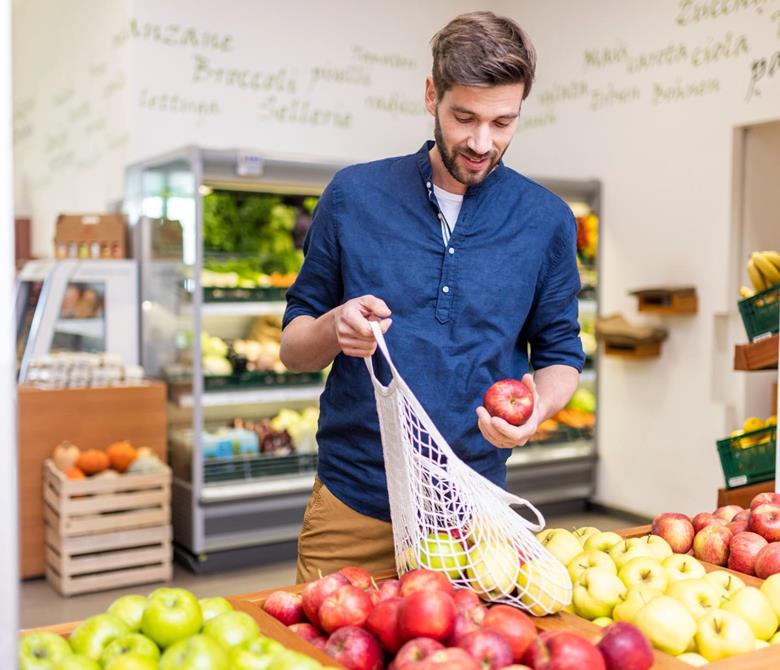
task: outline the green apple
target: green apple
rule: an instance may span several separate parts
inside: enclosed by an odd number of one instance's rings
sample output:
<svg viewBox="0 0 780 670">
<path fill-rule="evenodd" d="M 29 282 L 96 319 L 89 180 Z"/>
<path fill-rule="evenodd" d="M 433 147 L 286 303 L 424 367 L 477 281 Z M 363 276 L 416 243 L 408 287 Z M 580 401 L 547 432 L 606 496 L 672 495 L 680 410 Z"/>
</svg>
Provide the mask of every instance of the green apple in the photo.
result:
<svg viewBox="0 0 780 670">
<path fill-rule="evenodd" d="M 116 658 L 108 665 L 104 666 L 104 670 L 158 670 L 159 666 L 156 659 L 145 656 L 134 654 L 126 654 Z"/>
<path fill-rule="evenodd" d="M 591 622 L 600 627 L 605 627 L 610 625 L 614 620 L 609 617 L 598 617 Z"/>
<path fill-rule="evenodd" d="M 580 574 L 586 570 L 592 568 L 599 568 L 617 575 L 617 570 L 614 563 L 608 554 L 600 551 L 592 550 L 585 550 L 576 556 L 568 565 L 568 571 L 573 583 L 576 581 Z"/>
<path fill-rule="evenodd" d="M 639 585 L 646 585 L 661 592 L 665 592 L 668 586 L 668 577 L 664 568 L 655 558 L 647 557 L 642 556 L 632 559 L 623 565 L 618 574 L 618 576 L 628 588 Z"/>
<path fill-rule="evenodd" d="M 683 554 L 674 554 L 663 560 L 662 565 L 666 571 L 670 583 L 681 580 L 702 578 L 706 575 L 706 571 L 704 567 L 698 560 L 691 556 Z"/>
<path fill-rule="evenodd" d="M 577 538 L 581 545 L 584 545 L 587 540 L 592 536 L 597 534 L 601 532 L 599 529 L 591 526 L 586 526 L 582 527 L 579 527 L 571 533 Z"/>
<path fill-rule="evenodd" d="M 139 656 L 146 656 L 155 660 L 160 659 L 160 651 L 156 644 L 151 640 L 145 636 L 137 633 L 134 633 L 118 638 L 112 642 L 106 647 L 101 656 L 100 661 L 104 667 L 108 666 L 114 659 L 120 656 L 129 654 Z"/>
<path fill-rule="evenodd" d="M 262 636 L 251 639 L 231 649 L 229 658 L 231 670 L 266 670 L 270 657 L 284 649 L 283 645 L 275 640 Z"/>
<path fill-rule="evenodd" d="M 777 632 L 769 641 L 771 646 L 772 645 L 780 644 L 780 632 Z"/>
<path fill-rule="evenodd" d="M 439 532 L 428 536 L 423 542 L 420 551 L 420 557 L 419 561 L 420 567 L 439 571 L 444 570 L 451 579 L 461 579 L 463 570 L 468 562 L 468 553 L 462 542 L 446 532 Z"/>
<path fill-rule="evenodd" d="M 140 631 L 143 614 L 147 603 L 147 598 L 140 595 L 126 595 L 115 600 L 108 608 L 108 613 L 113 614 L 123 620 L 132 632 Z"/>
<path fill-rule="evenodd" d="M 220 643 L 228 650 L 233 647 L 254 639 L 260 635 L 260 631 L 256 622 L 249 614 L 239 611 L 223 613 L 207 622 L 203 629 L 203 634 L 208 636 Z"/>
<path fill-rule="evenodd" d="M 85 655 L 95 660 L 99 660 L 106 647 L 116 639 L 129 634 L 130 630 L 123 620 L 112 614 L 105 613 L 91 617 L 83 621 L 70 635 L 69 642 L 73 652 Z"/>
<path fill-rule="evenodd" d="M 732 613 L 743 619 L 751 628 L 756 639 L 763 640 L 769 640 L 778 630 L 778 618 L 768 599 L 758 588 L 747 586 L 733 594 L 721 605 L 721 609 Z"/>
<path fill-rule="evenodd" d="M 222 597 L 209 597 L 199 599 L 199 603 L 201 607 L 202 619 L 204 624 L 211 619 L 221 614 L 228 612 L 233 611 L 233 607 L 227 599 Z"/>
<path fill-rule="evenodd" d="M 682 603 L 693 616 L 697 620 L 711 611 L 719 608 L 722 601 L 722 593 L 719 587 L 703 578 L 674 581 L 669 587 L 666 594 Z"/>
<path fill-rule="evenodd" d="M 694 666 L 703 666 L 709 663 L 706 658 L 696 653 L 687 652 L 677 656 L 676 658 L 681 661 Z"/>
<path fill-rule="evenodd" d="M 272 656 L 266 670 L 321 670 L 322 666 L 312 658 L 291 650 L 286 649 Z"/>
<path fill-rule="evenodd" d="M 564 529 L 555 529 L 544 538 L 541 543 L 553 556 L 566 566 L 579 554 L 581 553 L 583 548 L 578 539 L 570 532 Z"/>
<path fill-rule="evenodd" d="M 729 598 L 732 594 L 746 586 L 743 580 L 729 572 L 722 570 L 718 570 L 707 573 L 703 578 L 721 589 L 723 599 Z"/>
<path fill-rule="evenodd" d="M 766 596 L 777 616 L 780 622 L 780 573 L 777 573 L 770 576 L 764 581 L 760 589 L 762 593 Z"/>
<path fill-rule="evenodd" d="M 704 615 L 698 622 L 695 639 L 699 653 L 709 661 L 713 661 L 753 651 L 755 640 L 749 625 L 737 616 L 727 611 L 714 610 Z"/>
<path fill-rule="evenodd" d="M 73 654 L 66 657 L 57 664 L 53 666 L 53 670 L 101 670 L 101 665 L 96 661 L 84 655 L 79 655 Z"/>
<path fill-rule="evenodd" d="M 608 553 L 614 562 L 619 573 L 623 566 L 633 559 L 641 557 L 652 558 L 653 554 L 648 545 L 633 543 L 629 540 L 624 541 L 611 547 Z"/>
<path fill-rule="evenodd" d="M 646 544 L 652 553 L 653 557 L 660 561 L 662 561 L 670 556 L 674 553 L 668 542 L 662 537 L 655 535 L 649 535 L 638 538 L 633 538 L 628 542 L 633 545 L 636 544 Z"/>
<path fill-rule="evenodd" d="M 518 596 L 528 612 L 535 616 L 542 616 L 564 610 L 570 611 L 572 600 L 572 588 L 570 578 L 564 570 L 561 575 L 550 568 L 560 565 L 555 559 L 538 559 L 527 562 L 519 568 L 517 580 Z"/>
<path fill-rule="evenodd" d="M 27 634 L 23 637 L 19 645 L 18 657 L 20 670 L 50 670 L 53 665 L 72 654 L 71 648 L 62 636 L 46 631 Z"/>
<path fill-rule="evenodd" d="M 575 582 L 573 594 L 573 602 L 577 615 L 590 620 L 611 615 L 615 606 L 627 590 L 622 581 L 613 573 L 596 568 L 590 568 L 582 573 Z"/>
<path fill-rule="evenodd" d="M 179 641 L 173 644 L 164 652 L 159 664 L 159 670 L 228 670 L 229 664 L 227 653 L 219 643 L 206 635 L 196 635 Z"/>
<path fill-rule="evenodd" d="M 608 531 L 591 535 L 585 542 L 583 546 L 585 550 L 593 550 L 607 552 L 615 545 L 625 541 L 622 537 L 614 532 Z"/>
<path fill-rule="evenodd" d="M 632 623 L 636 614 L 642 607 L 653 599 L 664 593 L 649 586 L 641 584 L 628 589 L 627 593 L 622 596 L 614 608 L 612 616 L 615 621 L 622 621 Z"/>
<path fill-rule="evenodd" d="M 491 542 L 478 544 L 470 549 L 468 561 L 467 578 L 469 582 L 469 587 L 479 595 L 490 599 L 510 594 L 514 590 L 519 571 L 519 562 L 516 550 L 508 543 Z"/>
<path fill-rule="evenodd" d="M 143 615 L 141 632 L 163 648 L 167 647 L 178 641 L 194 635 L 200 631 L 202 624 L 202 615 L 200 605 L 196 597 L 187 590 L 179 588 L 158 588 L 149 595 L 147 605 Z"/>
<path fill-rule="evenodd" d="M 633 622 L 644 634 L 653 646 L 662 651 L 677 656 L 687 651 L 694 638 L 697 628 L 697 624 L 693 617 L 683 605 L 669 596 L 662 595 L 653 599 L 641 608 L 636 614 Z"/>
</svg>

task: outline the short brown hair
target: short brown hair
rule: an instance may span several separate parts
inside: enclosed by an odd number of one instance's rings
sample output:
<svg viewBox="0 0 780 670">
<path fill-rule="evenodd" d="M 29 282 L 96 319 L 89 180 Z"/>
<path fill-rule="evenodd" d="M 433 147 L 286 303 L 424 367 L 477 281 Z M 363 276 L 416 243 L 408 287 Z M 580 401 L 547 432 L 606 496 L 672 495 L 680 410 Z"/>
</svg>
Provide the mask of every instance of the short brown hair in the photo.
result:
<svg viewBox="0 0 780 670">
<path fill-rule="evenodd" d="M 487 11 L 475 11 L 458 16 L 441 29 L 432 39 L 433 65 L 432 74 L 438 100 L 454 85 L 486 87 L 499 85 L 524 83 L 523 100 L 530 92 L 536 68 L 536 52 L 529 38 L 519 25 L 512 20 Z"/>
</svg>

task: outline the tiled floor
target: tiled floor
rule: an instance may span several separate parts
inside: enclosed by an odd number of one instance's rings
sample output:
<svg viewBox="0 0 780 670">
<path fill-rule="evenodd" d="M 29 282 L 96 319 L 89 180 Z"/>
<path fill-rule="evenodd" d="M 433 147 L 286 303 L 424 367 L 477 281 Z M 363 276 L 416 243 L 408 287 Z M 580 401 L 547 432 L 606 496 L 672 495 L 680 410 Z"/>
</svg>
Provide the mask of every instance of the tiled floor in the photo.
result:
<svg viewBox="0 0 780 670">
<path fill-rule="evenodd" d="M 149 593 L 156 585 L 147 585 L 66 598 L 59 596 L 44 579 L 23 581 L 20 592 L 21 607 L 20 624 L 22 628 L 48 625 L 78 620 L 103 611 L 115 598 L 128 593 Z M 295 579 L 295 564 L 290 562 L 213 575 L 198 576 L 179 566 L 175 570 L 172 585 L 189 589 L 200 597 L 251 592 L 293 583 Z M 588 525 L 608 530 L 632 525 L 622 520 L 598 514 L 583 513 L 576 515 L 547 518 L 547 527 L 573 528 Z"/>
</svg>

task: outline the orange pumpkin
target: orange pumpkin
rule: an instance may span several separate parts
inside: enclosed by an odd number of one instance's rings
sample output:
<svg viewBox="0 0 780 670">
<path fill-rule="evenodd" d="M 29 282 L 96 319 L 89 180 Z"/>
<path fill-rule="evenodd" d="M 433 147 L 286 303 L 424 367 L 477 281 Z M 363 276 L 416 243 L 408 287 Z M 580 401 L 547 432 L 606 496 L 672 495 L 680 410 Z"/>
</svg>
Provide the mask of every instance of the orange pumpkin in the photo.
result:
<svg viewBox="0 0 780 670">
<path fill-rule="evenodd" d="M 128 441 L 122 441 L 111 444 L 106 451 L 111 467 L 121 473 L 125 472 L 130 465 L 138 456 L 136 449 Z"/>
<path fill-rule="evenodd" d="M 75 466 L 69 466 L 64 471 L 65 476 L 70 480 L 81 480 L 86 479 L 86 476 L 82 470 Z"/>
<path fill-rule="evenodd" d="M 93 475 L 103 471 L 109 467 L 109 459 L 105 452 L 95 449 L 89 449 L 82 452 L 78 459 L 76 466 L 87 475 Z"/>
</svg>

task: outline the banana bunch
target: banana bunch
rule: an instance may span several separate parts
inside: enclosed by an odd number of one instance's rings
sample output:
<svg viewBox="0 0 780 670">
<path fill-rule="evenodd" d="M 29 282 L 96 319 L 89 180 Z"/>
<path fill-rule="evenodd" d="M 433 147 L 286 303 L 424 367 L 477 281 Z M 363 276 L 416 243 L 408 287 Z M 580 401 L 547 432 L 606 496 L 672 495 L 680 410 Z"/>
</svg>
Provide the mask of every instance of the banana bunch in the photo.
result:
<svg viewBox="0 0 780 670">
<path fill-rule="evenodd" d="M 740 289 L 740 296 L 744 299 L 749 298 L 780 283 L 780 253 L 773 251 L 761 251 L 759 252 L 753 252 L 747 264 L 747 273 L 753 288 L 742 286 Z"/>
</svg>

